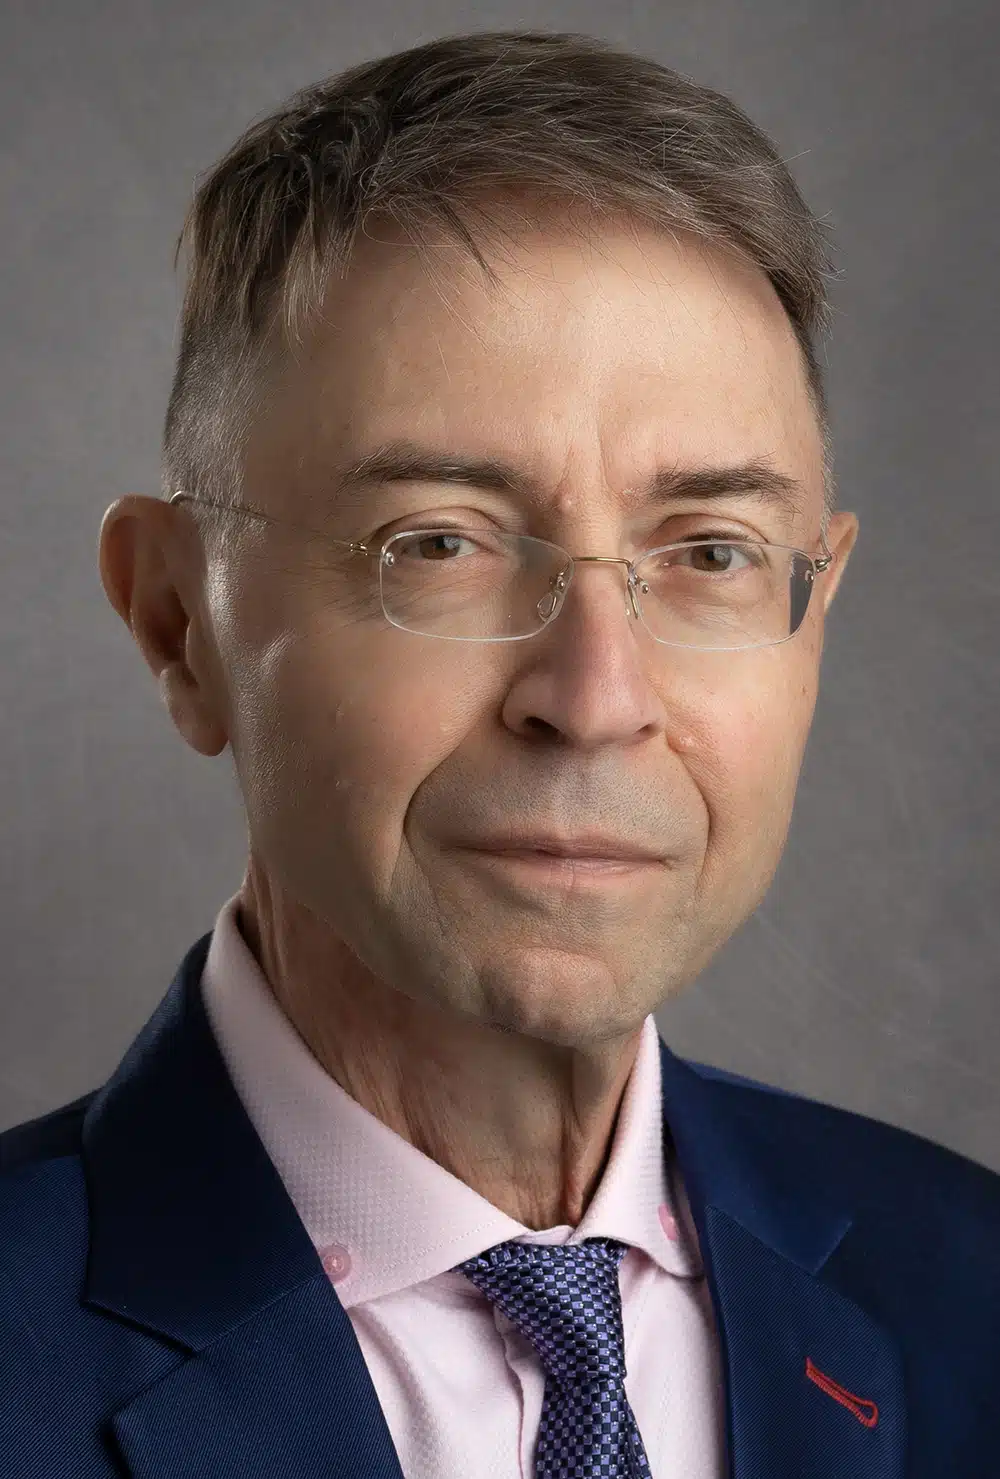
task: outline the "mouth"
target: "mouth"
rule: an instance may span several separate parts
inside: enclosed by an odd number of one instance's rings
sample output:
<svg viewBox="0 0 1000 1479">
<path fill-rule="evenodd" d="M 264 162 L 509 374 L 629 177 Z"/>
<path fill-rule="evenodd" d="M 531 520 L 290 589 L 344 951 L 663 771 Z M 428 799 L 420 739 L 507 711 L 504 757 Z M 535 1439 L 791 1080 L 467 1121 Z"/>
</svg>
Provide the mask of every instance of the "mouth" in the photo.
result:
<svg viewBox="0 0 1000 1479">
<path fill-rule="evenodd" d="M 531 887 L 600 886 L 629 885 L 658 876 L 664 871 L 664 864 L 654 859 L 612 857 L 597 855 L 567 855 L 540 849 L 516 849 L 490 850 L 468 849 L 469 857 L 476 863 L 488 868 L 491 872 Z"/>
<path fill-rule="evenodd" d="M 540 831 L 511 831 L 505 835 L 498 833 L 468 840 L 459 844 L 476 851 L 497 855 L 531 857 L 553 857 L 557 859 L 618 862 L 662 863 L 666 860 L 658 848 L 645 846 L 636 841 L 594 831 L 582 831 L 576 837 Z"/>
</svg>

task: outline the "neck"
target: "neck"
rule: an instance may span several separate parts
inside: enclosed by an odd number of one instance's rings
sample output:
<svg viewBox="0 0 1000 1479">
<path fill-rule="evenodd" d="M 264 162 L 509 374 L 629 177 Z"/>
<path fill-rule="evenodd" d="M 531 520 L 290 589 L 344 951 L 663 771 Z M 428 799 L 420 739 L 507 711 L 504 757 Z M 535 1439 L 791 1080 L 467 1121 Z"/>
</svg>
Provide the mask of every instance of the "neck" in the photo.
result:
<svg viewBox="0 0 1000 1479">
<path fill-rule="evenodd" d="M 248 872 L 240 893 L 237 923 L 283 1011 L 318 1062 L 356 1101 L 396 1133 L 529 1230 L 578 1225 L 600 1181 L 609 1158 L 620 1107 L 639 1044 L 641 1025 L 623 1038 L 577 1047 L 539 1041 L 410 996 L 376 978 L 321 919 Z"/>
</svg>

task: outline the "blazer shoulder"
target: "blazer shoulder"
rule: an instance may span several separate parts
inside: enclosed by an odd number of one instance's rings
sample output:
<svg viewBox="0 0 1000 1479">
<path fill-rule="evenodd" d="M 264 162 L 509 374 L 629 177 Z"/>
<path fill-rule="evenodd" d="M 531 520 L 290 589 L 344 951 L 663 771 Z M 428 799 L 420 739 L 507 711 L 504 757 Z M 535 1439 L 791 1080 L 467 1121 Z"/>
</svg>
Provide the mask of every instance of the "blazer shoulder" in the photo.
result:
<svg viewBox="0 0 1000 1479">
<path fill-rule="evenodd" d="M 99 1091 L 95 1089 L 74 1100 L 43 1115 L 8 1128 L 0 1133 L 0 1174 L 27 1164 L 79 1154 L 83 1122 L 88 1106 Z"/>
<path fill-rule="evenodd" d="M 54 1309 L 61 1297 L 64 1310 L 74 1306 L 73 1281 L 82 1275 L 88 1239 L 88 1210 L 81 1145 L 82 1122 L 93 1092 L 37 1118 L 15 1126 L 0 1135 L 0 1346 L 10 1350 L 12 1337 L 5 1324 L 11 1317 L 11 1280 L 19 1291 L 16 1308 L 35 1307 L 40 1296 Z"/>
<path fill-rule="evenodd" d="M 795 1093 L 716 1066 L 693 1060 L 684 1059 L 686 1065 L 702 1077 L 721 1082 L 744 1086 L 770 1094 L 795 1099 L 804 1099 L 804 1097 Z M 806 1100 L 804 1102 L 819 1102 Z"/>
<path fill-rule="evenodd" d="M 922 1134 L 867 1115 L 698 1062 L 686 1060 L 696 1073 L 723 1086 L 735 1114 L 745 1123 L 754 1125 L 762 1143 L 782 1147 L 782 1153 L 791 1164 L 820 1166 L 827 1184 L 835 1181 L 868 1206 L 899 1206 L 910 1199 L 923 1210 L 932 1204 L 944 1215 L 963 1219 L 993 1238 L 1000 1236 L 1000 1173 L 989 1167 Z"/>
</svg>

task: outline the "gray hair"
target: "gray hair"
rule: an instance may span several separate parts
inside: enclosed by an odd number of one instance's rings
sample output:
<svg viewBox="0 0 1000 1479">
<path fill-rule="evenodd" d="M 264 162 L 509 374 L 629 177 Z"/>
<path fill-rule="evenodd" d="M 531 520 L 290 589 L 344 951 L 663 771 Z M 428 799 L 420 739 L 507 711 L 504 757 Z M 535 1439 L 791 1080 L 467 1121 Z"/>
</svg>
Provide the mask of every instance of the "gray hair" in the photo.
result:
<svg viewBox="0 0 1000 1479">
<path fill-rule="evenodd" d="M 428 230 L 442 232 L 467 248 L 489 281 L 496 281 L 481 246 L 499 227 L 487 208 L 492 197 L 515 189 L 673 232 L 681 230 L 729 248 L 767 274 L 795 330 L 822 436 L 824 459 L 824 533 L 834 505 L 828 412 L 816 347 L 830 325 L 825 280 L 832 276 L 822 223 L 809 210 L 783 161 L 760 129 L 728 98 L 657 63 L 580 34 L 526 32 L 480 33 L 439 39 L 344 71 L 299 91 L 285 104 L 250 127 L 198 183 L 174 253 L 190 248 L 178 357 L 165 421 L 162 467 L 164 495 L 180 488 L 230 504 L 240 499 L 246 438 L 261 405 L 264 384 L 316 312 L 331 275 L 345 275 L 357 235 L 376 211 L 396 221 L 419 250 Z"/>
</svg>

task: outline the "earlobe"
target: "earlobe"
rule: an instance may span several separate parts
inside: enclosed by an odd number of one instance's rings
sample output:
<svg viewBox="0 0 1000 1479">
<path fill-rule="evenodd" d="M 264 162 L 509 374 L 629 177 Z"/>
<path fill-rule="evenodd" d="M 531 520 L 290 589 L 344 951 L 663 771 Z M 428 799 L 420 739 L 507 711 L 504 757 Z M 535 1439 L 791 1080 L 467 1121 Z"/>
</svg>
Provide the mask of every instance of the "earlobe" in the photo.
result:
<svg viewBox="0 0 1000 1479">
<path fill-rule="evenodd" d="M 218 755 L 228 745 L 228 737 L 222 726 L 207 712 L 205 698 L 190 670 L 182 660 L 165 664 L 159 675 L 159 687 L 164 704 L 182 738 L 198 753 L 211 757 Z"/>
</svg>

